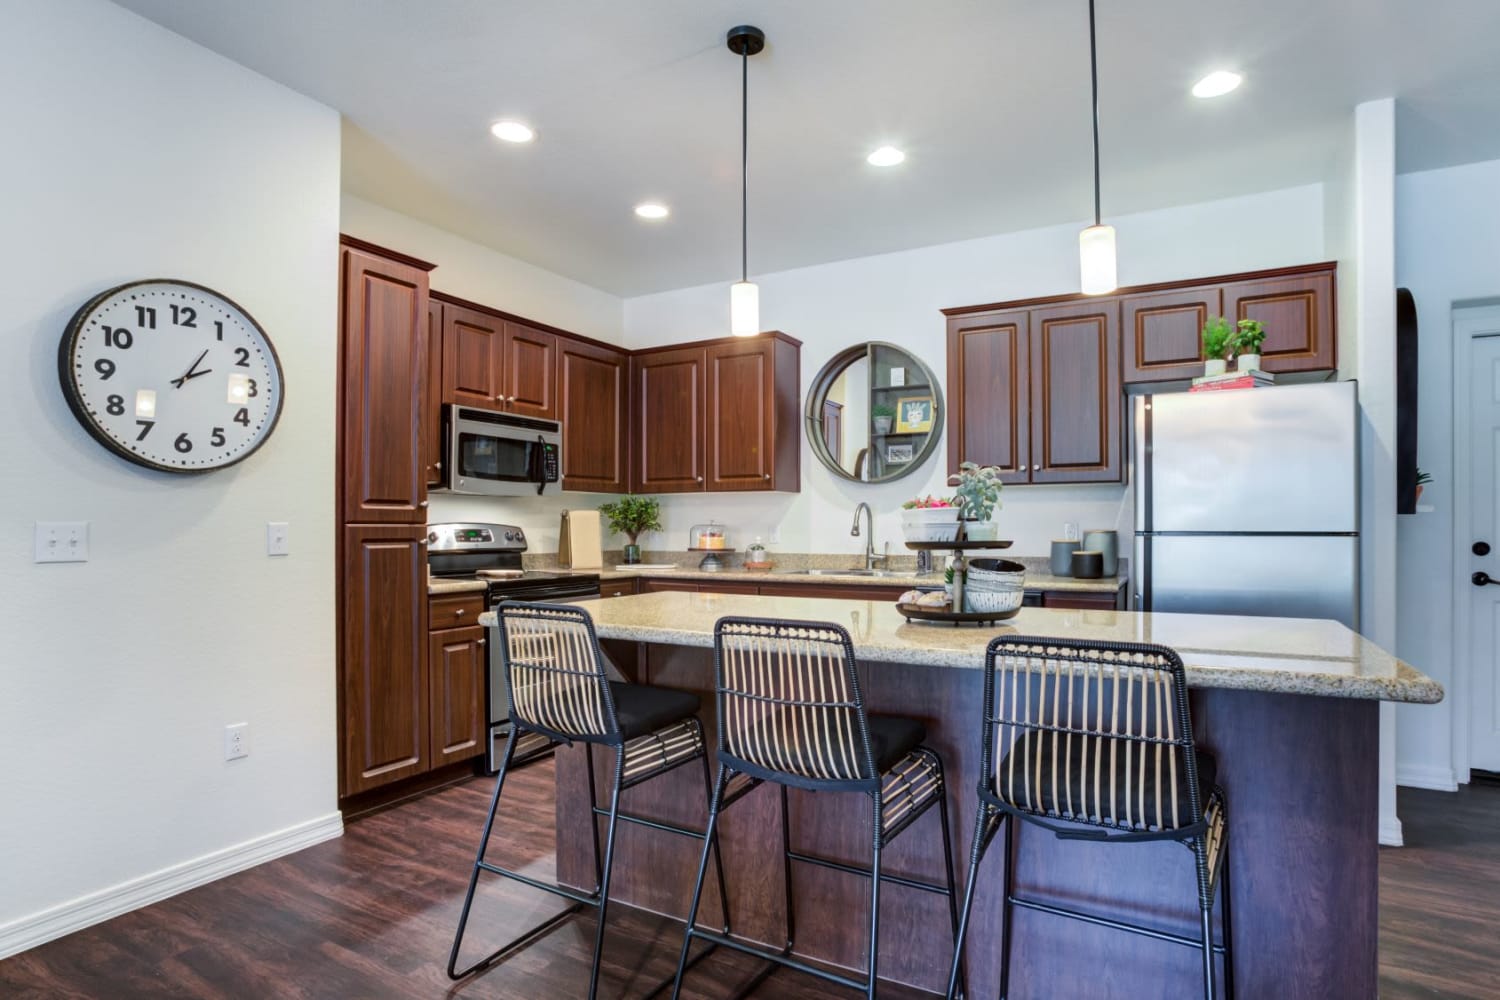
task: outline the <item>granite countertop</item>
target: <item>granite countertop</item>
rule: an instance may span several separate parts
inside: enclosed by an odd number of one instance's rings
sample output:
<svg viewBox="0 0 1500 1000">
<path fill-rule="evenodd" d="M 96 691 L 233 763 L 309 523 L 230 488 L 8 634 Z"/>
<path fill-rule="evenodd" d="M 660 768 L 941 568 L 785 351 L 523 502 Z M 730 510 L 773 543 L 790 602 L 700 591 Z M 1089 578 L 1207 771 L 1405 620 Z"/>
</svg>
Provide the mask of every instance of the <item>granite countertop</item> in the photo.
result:
<svg viewBox="0 0 1500 1000">
<path fill-rule="evenodd" d="M 1005 623 L 981 628 L 907 623 L 890 602 L 749 596 L 683 592 L 661 592 L 631 597 L 577 602 L 593 616 L 600 638 L 711 648 L 715 621 L 726 615 L 839 622 L 848 628 L 860 659 L 981 670 L 987 644 L 996 635 L 1017 634 L 1165 644 L 1177 650 L 1186 664 L 1189 686 L 1432 704 L 1445 696 L 1441 685 L 1339 623 L 1323 620 L 1027 608 Z M 486 613 L 480 624 L 494 625 L 494 615 Z"/>
<path fill-rule="evenodd" d="M 824 569 L 815 575 L 787 570 L 751 571 L 740 568 L 728 568 L 718 571 L 708 572 L 693 568 L 679 567 L 674 569 L 632 570 L 614 566 L 598 572 L 602 581 L 650 577 L 663 577 L 733 582 L 741 581 L 818 584 L 829 583 L 892 587 L 942 586 L 942 574 L 936 572 L 922 576 L 897 573 L 881 576 L 844 575 Z M 1113 594 L 1128 581 L 1124 575 L 1097 579 L 1083 579 L 1059 577 L 1027 570 L 1025 584 L 1026 590 L 1088 592 Z"/>
<path fill-rule="evenodd" d="M 488 582 L 481 579 L 451 579 L 429 578 L 427 589 L 429 596 L 434 596 L 468 592 L 475 593 L 484 593 L 488 587 Z"/>
</svg>

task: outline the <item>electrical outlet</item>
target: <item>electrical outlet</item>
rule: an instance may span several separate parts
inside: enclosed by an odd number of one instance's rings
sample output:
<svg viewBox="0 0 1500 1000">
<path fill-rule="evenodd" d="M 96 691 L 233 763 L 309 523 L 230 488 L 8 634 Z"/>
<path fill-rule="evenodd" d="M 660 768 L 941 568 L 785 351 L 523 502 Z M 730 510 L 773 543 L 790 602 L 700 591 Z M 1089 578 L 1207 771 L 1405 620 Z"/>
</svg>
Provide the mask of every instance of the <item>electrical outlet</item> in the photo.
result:
<svg viewBox="0 0 1500 1000">
<path fill-rule="evenodd" d="M 284 556 L 289 555 L 289 524 L 285 522 L 267 522 L 267 555 L 272 556 Z"/>
<path fill-rule="evenodd" d="M 34 537 L 35 563 L 86 562 L 89 558 L 89 522 L 36 522 Z"/>
<path fill-rule="evenodd" d="M 249 725 L 246 721 L 226 726 L 224 740 L 224 755 L 226 761 L 248 757 L 250 753 L 250 740 Z"/>
<path fill-rule="evenodd" d="M 781 525 L 778 523 L 770 526 L 766 536 L 766 543 L 773 545 L 779 545 L 781 542 Z"/>
</svg>

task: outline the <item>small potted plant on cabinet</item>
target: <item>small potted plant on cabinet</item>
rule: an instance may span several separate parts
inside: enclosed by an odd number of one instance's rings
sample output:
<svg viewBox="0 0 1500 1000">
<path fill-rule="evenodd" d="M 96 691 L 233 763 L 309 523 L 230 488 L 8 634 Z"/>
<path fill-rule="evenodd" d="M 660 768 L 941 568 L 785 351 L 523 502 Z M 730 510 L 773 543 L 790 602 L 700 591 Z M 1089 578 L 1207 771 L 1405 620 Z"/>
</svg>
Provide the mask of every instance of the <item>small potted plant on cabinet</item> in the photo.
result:
<svg viewBox="0 0 1500 1000">
<path fill-rule="evenodd" d="M 902 527 L 905 540 L 909 542 L 951 542 L 957 539 L 959 524 L 958 520 L 959 510 L 950 499 L 928 496 L 907 500 L 902 506 Z"/>
<path fill-rule="evenodd" d="M 1000 493 L 1003 485 L 1000 479 L 1000 468 L 993 466 L 984 466 L 971 462 L 962 462 L 959 473 L 949 478 L 949 485 L 957 487 L 955 500 L 960 504 L 967 538 L 971 540 L 995 540 L 999 528 L 992 519 L 994 512 L 1000 503 Z"/>
<path fill-rule="evenodd" d="M 1231 347 L 1236 356 L 1236 370 L 1240 372 L 1250 372 L 1259 369 L 1261 364 L 1260 348 L 1266 336 L 1263 324 L 1255 320 L 1245 319 L 1239 321 L 1232 337 Z"/>
<path fill-rule="evenodd" d="M 1208 318 L 1202 332 L 1202 338 L 1205 376 L 1223 375 L 1227 368 L 1226 356 L 1229 352 L 1234 331 L 1226 319 L 1221 316 Z"/>
<path fill-rule="evenodd" d="M 623 534 L 630 540 L 624 549 L 624 561 L 627 565 L 641 562 L 638 539 L 641 534 L 648 531 L 662 531 L 663 527 L 660 518 L 660 501 L 653 497 L 627 495 L 616 501 L 601 505 L 599 509 L 606 519 L 612 533 Z"/>
<path fill-rule="evenodd" d="M 1418 468 L 1415 474 L 1415 503 L 1420 501 L 1425 485 L 1429 484 L 1432 480 L 1431 474 Z"/>
<path fill-rule="evenodd" d="M 881 435 L 890 434 L 896 413 L 895 407 L 883 404 L 878 404 L 871 407 L 871 412 L 875 433 Z"/>
</svg>

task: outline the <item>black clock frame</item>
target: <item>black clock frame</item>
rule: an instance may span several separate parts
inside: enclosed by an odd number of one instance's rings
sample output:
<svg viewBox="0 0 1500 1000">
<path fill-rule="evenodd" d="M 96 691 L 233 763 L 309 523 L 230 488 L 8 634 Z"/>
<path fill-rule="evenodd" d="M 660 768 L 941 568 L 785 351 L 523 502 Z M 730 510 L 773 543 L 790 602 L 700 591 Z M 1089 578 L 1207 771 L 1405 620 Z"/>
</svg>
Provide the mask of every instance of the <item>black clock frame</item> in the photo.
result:
<svg viewBox="0 0 1500 1000">
<path fill-rule="evenodd" d="M 230 297 L 208 286 L 178 278 L 152 278 L 127 282 L 99 292 L 78 308 L 65 328 L 58 350 L 58 373 L 63 395 L 74 416 L 91 436 L 108 450 L 133 464 L 156 471 L 188 475 L 201 475 L 232 467 L 248 459 L 264 446 L 276 429 L 286 397 L 286 377 L 274 344 L 268 334 L 251 313 Z M 206 468 L 186 468 L 158 463 L 144 457 L 123 446 L 96 423 L 84 404 L 73 375 L 78 335 L 89 315 L 104 301 L 130 288 L 153 284 L 170 284 L 195 289 L 224 301 L 248 320 L 265 342 L 278 376 L 280 390 L 265 433 L 257 443 L 243 454 L 225 463 Z"/>
</svg>

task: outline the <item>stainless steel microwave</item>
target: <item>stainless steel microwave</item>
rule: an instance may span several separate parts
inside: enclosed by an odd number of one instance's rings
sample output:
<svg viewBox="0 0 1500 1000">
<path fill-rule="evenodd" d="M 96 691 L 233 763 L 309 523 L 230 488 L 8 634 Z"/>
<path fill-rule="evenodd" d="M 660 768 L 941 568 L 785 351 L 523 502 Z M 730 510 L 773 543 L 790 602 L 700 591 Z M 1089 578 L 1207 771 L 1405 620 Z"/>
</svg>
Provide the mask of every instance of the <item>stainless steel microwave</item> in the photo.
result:
<svg viewBox="0 0 1500 1000">
<path fill-rule="evenodd" d="M 445 463 L 444 485 L 451 493 L 502 496 L 542 495 L 550 488 L 555 490 L 560 479 L 561 457 L 561 426 L 559 422 L 454 405 L 444 407 Z"/>
</svg>

